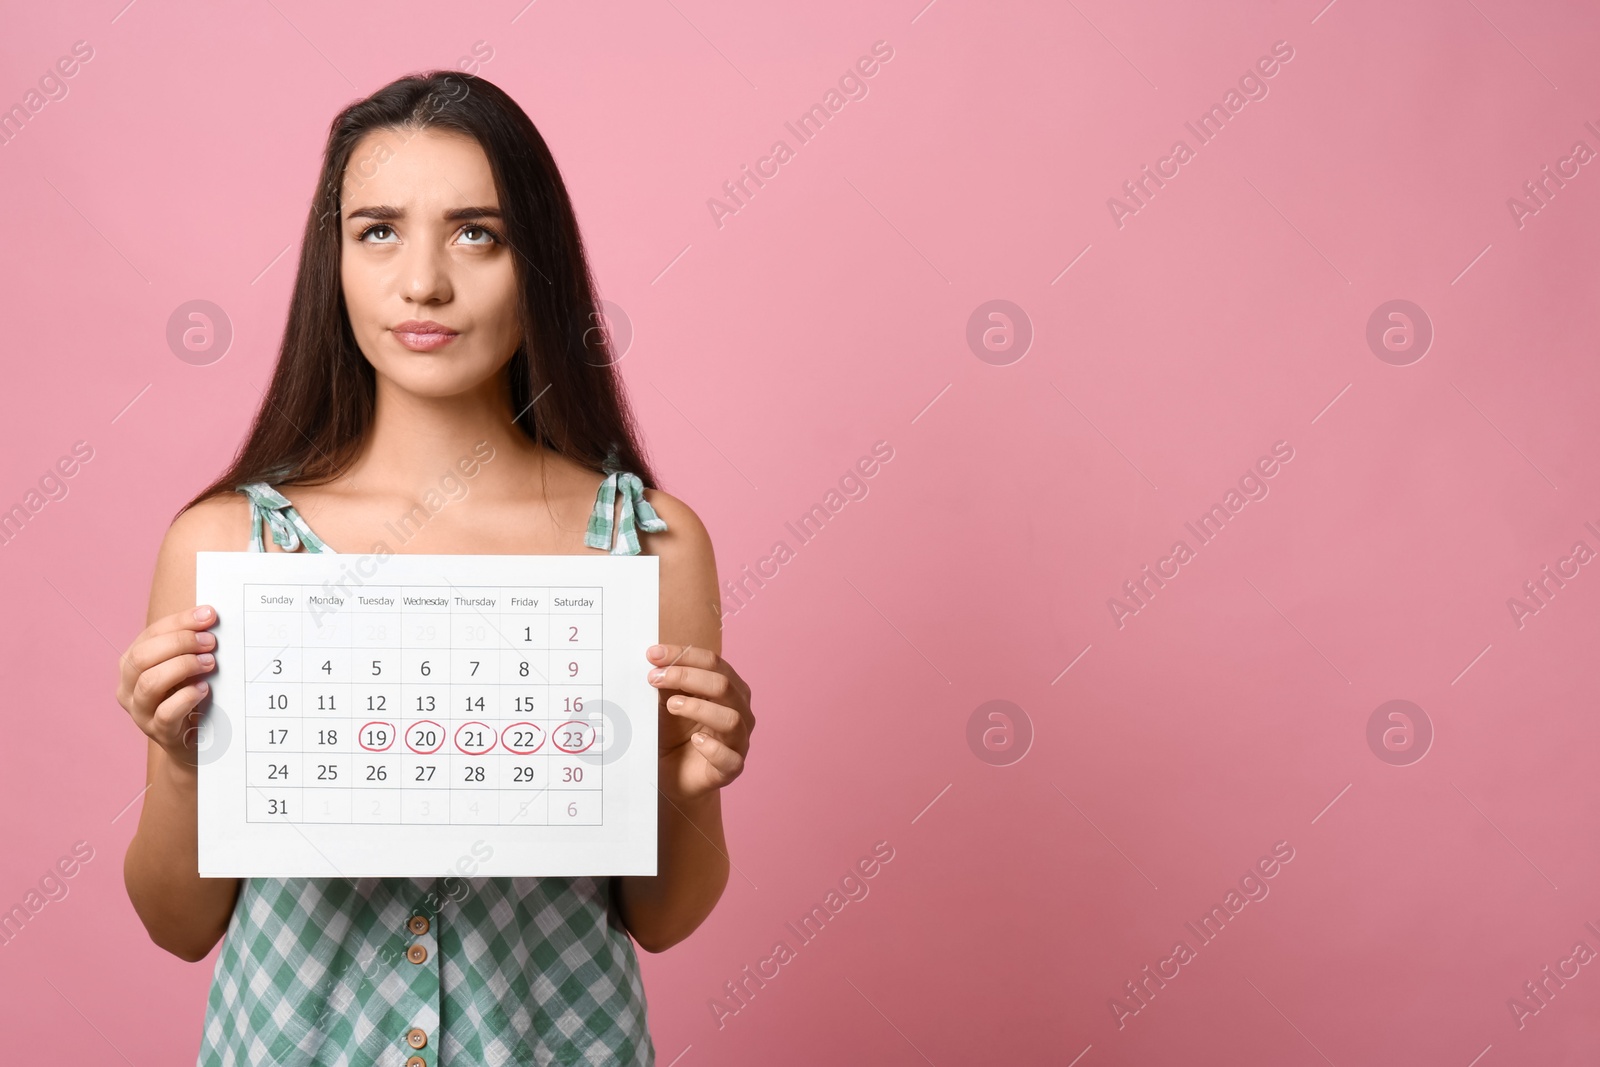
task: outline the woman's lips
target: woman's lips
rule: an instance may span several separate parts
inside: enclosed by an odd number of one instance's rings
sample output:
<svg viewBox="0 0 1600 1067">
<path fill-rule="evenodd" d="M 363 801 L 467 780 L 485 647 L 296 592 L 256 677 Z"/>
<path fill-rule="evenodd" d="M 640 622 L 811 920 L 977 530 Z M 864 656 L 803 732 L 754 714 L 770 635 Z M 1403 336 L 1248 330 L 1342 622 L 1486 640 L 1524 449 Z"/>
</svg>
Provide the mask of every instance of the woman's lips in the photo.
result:
<svg viewBox="0 0 1600 1067">
<path fill-rule="evenodd" d="M 392 331 L 402 345 L 413 351 L 430 352 L 439 349 L 453 341 L 459 335 L 453 332 L 422 331 L 408 331 L 397 329 Z"/>
</svg>

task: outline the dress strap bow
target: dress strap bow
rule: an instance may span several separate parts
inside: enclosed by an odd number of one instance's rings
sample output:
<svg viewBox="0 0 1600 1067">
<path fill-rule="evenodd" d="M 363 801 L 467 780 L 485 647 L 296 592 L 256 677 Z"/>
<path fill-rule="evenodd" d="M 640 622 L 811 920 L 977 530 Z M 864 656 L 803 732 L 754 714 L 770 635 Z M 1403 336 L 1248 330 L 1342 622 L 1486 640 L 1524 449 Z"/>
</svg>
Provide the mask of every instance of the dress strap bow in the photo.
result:
<svg viewBox="0 0 1600 1067">
<path fill-rule="evenodd" d="M 644 498 L 642 480 L 633 473 L 611 468 L 612 458 L 608 457 L 606 468 L 608 472 L 600 487 L 585 537 L 585 545 L 595 548 L 609 548 L 612 555 L 637 555 L 640 551 L 636 529 L 648 532 L 665 532 L 667 525 Z M 613 515 L 619 491 L 623 498 L 620 519 L 614 522 Z"/>
<path fill-rule="evenodd" d="M 251 533 L 251 551 L 265 551 L 264 530 L 270 526 L 273 541 L 286 551 L 297 551 L 303 544 L 308 550 L 321 553 L 335 553 L 310 528 L 289 501 L 264 481 L 240 486 L 235 491 L 246 493 L 250 500 L 252 510 Z"/>
</svg>

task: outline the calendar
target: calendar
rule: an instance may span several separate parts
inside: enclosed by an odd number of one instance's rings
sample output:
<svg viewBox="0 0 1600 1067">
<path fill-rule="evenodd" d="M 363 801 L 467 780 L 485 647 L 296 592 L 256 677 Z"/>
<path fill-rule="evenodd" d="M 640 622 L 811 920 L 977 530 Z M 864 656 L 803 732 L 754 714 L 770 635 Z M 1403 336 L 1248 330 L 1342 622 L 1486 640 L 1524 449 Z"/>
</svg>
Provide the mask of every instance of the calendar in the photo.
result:
<svg viewBox="0 0 1600 1067">
<path fill-rule="evenodd" d="M 656 874 L 658 689 L 648 683 L 646 650 L 658 640 L 658 558 L 651 555 L 468 555 L 199 552 L 196 567 L 197 602 L 218 610 L 211 698 L 198 730 L 198 873 L 204 877 L 437 877 L 460 873 L 467 857 L 474 877 Z"/>
</svg>

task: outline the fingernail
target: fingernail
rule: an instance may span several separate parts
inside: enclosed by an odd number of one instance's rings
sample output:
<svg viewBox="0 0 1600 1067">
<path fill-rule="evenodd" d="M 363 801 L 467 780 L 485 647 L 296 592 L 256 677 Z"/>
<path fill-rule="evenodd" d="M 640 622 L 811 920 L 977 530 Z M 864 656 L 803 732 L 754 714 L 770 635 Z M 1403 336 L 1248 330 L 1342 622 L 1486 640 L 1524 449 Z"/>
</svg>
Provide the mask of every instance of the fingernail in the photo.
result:
<svg viewBox="0 0 1600 1067">
<path fill-rule="evenodd" d="M 691 734 L 691 740 L 698 745 L 703 745 L 706 739 L 704 735 L 699 733 Z"/>
<path fill-rule="evenodd" d="M 649 672 L 649 681 L 654 682 L 659 682 L 664 678 L 665 672 L 663 668 L 656 668 Z"/>
<path fill-rule="evenodd" d="M 647 651 L 647 655 L 653 658 L 665 655 L 665 647 L 658 644 L 650 647 Z"/>
<path fill-rule="evenodd" d="M 203 648 L 210 648 L 214 647 L 216 640 L 215 635 L 207 631 L 200 631 L 197 635 L 197 643 Z"/>
<path fill-rule="evenodd" d="M 200 665 L 206 669 L 211 669 L 215 664 L 215 657 L 209 653 L 202 653 L 197 658 Z"/>
<path fill-rule="evenodd" d="M 209 686 L 207 682 L 201 681 L 196 686 L 198 692 L 202 695 L 209 691 Z"/>
<path fill-rule="evenodd" d="M 682 708 L 685 702 L 683 697 L 679 696 L 674 696 L 668 699 L 667 706 L 671 709 L 678 709 Z"/>
<path fill-rule="evenodd" d="M 200 606 L 195 609 L 194 616 L 197 621 L 203 621 L 209 618 L 211 613 L 211 608 L 208 606 Z"/>
</svg>

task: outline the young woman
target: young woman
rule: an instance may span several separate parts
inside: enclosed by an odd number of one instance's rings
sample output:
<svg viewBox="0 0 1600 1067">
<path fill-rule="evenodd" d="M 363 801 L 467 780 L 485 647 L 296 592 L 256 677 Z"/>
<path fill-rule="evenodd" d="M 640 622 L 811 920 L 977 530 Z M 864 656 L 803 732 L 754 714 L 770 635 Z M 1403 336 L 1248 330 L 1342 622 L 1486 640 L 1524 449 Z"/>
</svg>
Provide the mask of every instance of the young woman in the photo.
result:
<svg viewBox="0 0 1600 1067">
<path fill-rule="evenodd" d="M 642 455 L 600 318 L 573 210 L 551 154 L 528 116 L 496 85 L 448 71 L 400 79 L 342 112 L 331 126 L 277 365 L 247 439 L 231 467 L 175 517 L 158 554 L 146 627 L 123 657 L 118 700 L 148 739 L 147 793 L 124 864 L 128 895 L 154 942 L 185 960 L 201 961 L 224 936 L 209 996 L 199 1064 L 230 1064 L 649 1064 L 655 1062 L 634 943 L 658 953 L 692 934 L 719 900 L 729 873 L 718 791 L 742 772 L 753 722 L 749 688 L 720 656 L 719 600 L 711 541 L 693 510 L 657 488 Z M 197 877 L 195 724 L 213 667 L 215 609 L 195 603 L 195 552 L 209 550 L 371 552 L 381 542 L 387 552 L 579 554 L 598 550 L 659 556 L 661 642 L 640 667 L 660 690 L 658 875 L 604 878 L 210 879 Z M 465 490 L 440 508 L 417 504 L 447 478 Z M 402 550 L 392 533 L 398 519 L 408 534 Z"/>
</svg>

